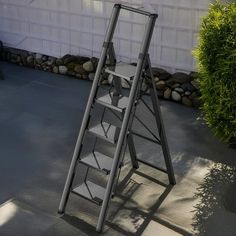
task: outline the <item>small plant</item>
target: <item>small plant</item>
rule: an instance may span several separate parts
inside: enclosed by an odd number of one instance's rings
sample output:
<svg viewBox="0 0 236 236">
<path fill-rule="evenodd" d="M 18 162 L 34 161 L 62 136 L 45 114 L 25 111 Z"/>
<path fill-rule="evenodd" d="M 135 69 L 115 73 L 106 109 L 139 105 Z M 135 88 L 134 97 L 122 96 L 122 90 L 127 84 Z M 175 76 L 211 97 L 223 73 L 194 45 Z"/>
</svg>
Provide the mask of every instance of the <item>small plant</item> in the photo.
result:
<svg viewBox="0 0 236 236">
<path fill-rule="evenodd" d="M 207 123 L 218 137 L 227 142 L 236 141 L 236 2 L 223 4 L 218 1 L 213 4 L 210 7 L 208 15 L 203 19 L 199 35 L 198 45 L 194 52 L 194 54 L 197 60 L 199 73 L 199 79 L 201 95 L 203 116 Z"/>
</svg>

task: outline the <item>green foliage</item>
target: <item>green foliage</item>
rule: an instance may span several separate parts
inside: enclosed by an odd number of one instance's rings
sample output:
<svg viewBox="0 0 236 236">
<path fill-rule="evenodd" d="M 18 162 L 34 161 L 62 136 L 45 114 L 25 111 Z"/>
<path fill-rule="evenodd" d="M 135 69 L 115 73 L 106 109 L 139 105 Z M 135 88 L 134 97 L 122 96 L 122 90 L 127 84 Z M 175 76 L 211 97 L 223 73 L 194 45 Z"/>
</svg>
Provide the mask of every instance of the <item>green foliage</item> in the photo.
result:
<svg viewBox="0 0 236 236">
<path fill-rule="evenodd" d="M 199 78 L 202 103 L 202 109 L 204 117 L 207 123 L 213 130 L 216 135 L 226 142 L 236 138 L 236 2 L 223 4 L 218 1 L 213 4 L 210 7 L 208 15 L 203 19 L 199 35 L 198 45 L 194 53 L 197 60 L 199 73 Z"/>
</svg>

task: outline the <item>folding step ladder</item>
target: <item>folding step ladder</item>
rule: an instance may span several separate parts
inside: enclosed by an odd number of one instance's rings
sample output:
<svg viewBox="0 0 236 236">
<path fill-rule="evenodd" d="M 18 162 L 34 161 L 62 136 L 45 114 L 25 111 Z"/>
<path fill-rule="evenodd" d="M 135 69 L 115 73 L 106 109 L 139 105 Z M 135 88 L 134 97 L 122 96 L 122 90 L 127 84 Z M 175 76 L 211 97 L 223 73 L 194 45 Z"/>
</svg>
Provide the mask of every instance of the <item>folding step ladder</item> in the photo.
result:
<svg viewBox="0 0 236 236">
<path fill-rule="evenodd" d="M 138 161 L 143 162 L 154 167 L 148 163 L 137 158 L 134 145 L 133 138 L 134 133 L 131 129 L 138 101 L 141 97 L 141 87 L 144 79 L 149 86 L 153 109 L 150 109 L 156 120 L 159 137 L 156 142 L 161 145 L 167 170 L 157 167 L 156 168 L 163 171 L 168 174 L 170 184 L 175 184 L 175 179 L 171 160 L 158 101 L 157 93 L 153 76 L 148 52 L 157 16 L 157 15 L 142 10 L 119 4 L 115 4 L 112 13 L 105 40 L 88 101 L 81 126 L 69 171 L 64 188 L 58 212 L 63 215 L 69 196 L 71 192 L 91 201 L 101 206 L 100 212 L 96 229 L 99 233 L 102 231 L 108 208 L 109 202 L 116 186 L 119 170 L 121 167 L 126 146 L 130 147 L 129 148 L 132 164 L 134 168 L 139 168 Z M 148 16 L 148 21 L 146 25 L 144 37 L 136 66 L 123 63 L 116 63 L 115 53 L 112 40 L 121 9 Z M 76 170 L 81 163 L 89 168 L 92 168 L 102 172 L 108 176 L 106 189 L 90 181 L 85 178 L 82 184 L 72 189 L 72 184 L 76 174 Z M 92 152 L 84 156 L 81 153 L 85 137 L 88 132 L 93 135 L 98 139 L 102 139 L 116 145 L 113 158 L 98 152 L 95 147 Z M 101 106 L 110 111 L 121 113 L 122 120 L 121 127 L 117 127 L 103 121 L 94 127 L 90 128 L 89 125 L 92 111 L 96 105 Z M 114 92 L 105 95 L 100 97 L 97 96 L 101 80 L 104 72 L 113 76 Z M 123 96 L 121 82 L 122 79 L 127 81 L 130 85 L 130 90 L 129 97 Z"/>
</svg>

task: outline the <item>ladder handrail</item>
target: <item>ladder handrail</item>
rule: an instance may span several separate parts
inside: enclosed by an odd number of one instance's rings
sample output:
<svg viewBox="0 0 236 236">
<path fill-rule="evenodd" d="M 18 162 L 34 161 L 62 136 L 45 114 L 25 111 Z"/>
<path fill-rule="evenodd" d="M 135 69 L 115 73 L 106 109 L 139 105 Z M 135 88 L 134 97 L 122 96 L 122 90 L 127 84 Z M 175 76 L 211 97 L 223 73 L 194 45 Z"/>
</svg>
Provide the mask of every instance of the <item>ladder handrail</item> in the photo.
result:
<svg viewBox="0 0 236 236">
<path fill-rule="evenodd" d="M 147 11 L 136 8 L 121 4 L 116 4 L 114 5 L 119 5 L 120 8 L 131 12 L 137 13 L 143 15 L 145 15 L 149 17 L 153 16 L 158 17 L 158 14 L 149 12 Z"/>
</svg>

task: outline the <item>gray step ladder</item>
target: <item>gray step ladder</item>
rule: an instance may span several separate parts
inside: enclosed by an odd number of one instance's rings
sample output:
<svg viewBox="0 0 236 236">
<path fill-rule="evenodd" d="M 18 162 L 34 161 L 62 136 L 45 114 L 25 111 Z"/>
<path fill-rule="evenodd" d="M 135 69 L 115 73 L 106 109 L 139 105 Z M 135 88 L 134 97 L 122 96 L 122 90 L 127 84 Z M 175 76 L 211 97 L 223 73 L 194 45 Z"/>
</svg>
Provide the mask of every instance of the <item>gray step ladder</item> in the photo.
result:
<svg viewBox="0 0 236 236">
<path fill-rule="evenodd" d="M 150 60 L 148 52 L 157 16 L 157 15 L 145 11 L 120 4 L 115 4 L 112 13 L 95 76 L 82 122 L 69 171 L 64 188 L 58 212 L 62 214 L 64 213 L 70 193 L 73 193 L 95 203 L 101 207 L 96 230 L 100 233 L 103 228 L 110 200 L 114 194 L 120 169 L 122 165 L 125 149 L 128 146 L 133 167 L 138 169 L 140 161 L 168 174 L 170 184 L 175 184 L 175 178 L 164 128 L 156 90 L 154 78 L 152 73 Z M 144 81 L 147 85 L 150 92 L 152 104 L 152 109 L 147 106 L 154 116 L 156 121 L 159 137 L 152 139 L 141 135 L 141 137 L 161 145 L 166 165 L 166 169 L 160 168 L 137 158 L 133 138 L 136 133 L 131 129 L 135 114 L 137 103 L 141 100 L 145 103 L 142 99 L 142 85 Z M 144 15 L 148 17 L 148 21 L 146 25 L 144 37 L 136 66 L 123 63 L 116 63 L 115 53 L 112 40 L 121 9 Z M 99 140 L 101 139 L 108 143 L 115 145 L 114 157 L 110 157 L 96 150 L 96 144 L 92 151 L 84 156 L 82 154 L 83 145 L 88 132 Z M 100 124 L 90 127 L 90 120 L 93 110 L 96 106 L 100 106 L 104 107 L 104 113 L 107 110 L 115 114 L 119 113 L 122 121 L 120 127 L 118 127 L 103 120 L 103 112 Z M 108 179 L 106 189 L 86 179 L 90 168 L 94 169 L 108 175 Z M 101 80 L 104 74 L 108 74 L 113 77 L 112 84 L 114 89 L 106 94 L 98 97 L 98 91 L 100 88 Z M 75 187 L 72 187 L 79 164 L 85 165 L 87 169 L 82 183 Z M 121 80 L 126 81 L 130 86 L 129 97 L 125 96 L 122 91 Z"/>
</svg>

